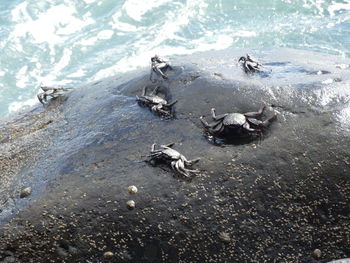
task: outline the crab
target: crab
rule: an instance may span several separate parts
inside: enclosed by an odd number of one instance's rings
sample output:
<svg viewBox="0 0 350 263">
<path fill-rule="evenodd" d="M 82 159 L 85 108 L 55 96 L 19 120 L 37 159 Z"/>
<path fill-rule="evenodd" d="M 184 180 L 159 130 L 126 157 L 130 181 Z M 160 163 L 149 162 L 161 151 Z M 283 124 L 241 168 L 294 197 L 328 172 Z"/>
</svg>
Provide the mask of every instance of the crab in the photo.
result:
<svg viewBox="0 0 350 263">
<path fill-rule="evenodd" d="M 259 63 L 255 61 L 247 54 L 246 57 L 242 56 L 238 61 L 239 62 L 242 64 L 242 67 L 245 72 L 245 73 L 250 74 L 248 73 L 262 72 L 260 68 L 262 65 Z"/>
<path fill-rule="evenodd" d="M 143 88 L 143 91 L 141 96 L 136 96 L 136 100 L 140 103 L 149 107 L 151 107 L 150 108 L 152 112 L 166 116 L 171 116 L 170 108 L 175 104 L 177 103 L 177 100 L 173 101 L 172 103 L 168 103 L 167 100 L 157 95 L 159 90 L 160 86 L 158 86 L 154 88 L 154 90 L 148 95 L 146 95 L 146 87 Z"/>
<path fill-rule="evenodd" d="M 69 90 L 71 89 L 67 88 L 49 87 L 40 85 L 40 88 L 44 91 L 37 95 L 38 100 L 44 105 L 48 103 L 48 96 L 52 98 L 55 98 L 64 95 L 60 92 L 64 92 Z"/>
<path fill-rule="evenodd" d="M 192 160 L 187 160 L 185 156 L 180 153 L 172 148 L 172 146 L 176 143 L 172 143 L 165 145 L 160 145 L 159 149 L 156 149 L 156 144 L 154 143 L 151 147 L 151 153 L 147 156 L 152 158 L 150 159 L 154 159 L 167 162 L 171 167 L 171 168 L 187 178 L 191 177 L 191 174 L 196 174 L 200 172 L 199 170 L 194 170 L 186 168 L 186 166 L 191 166 L 196 163 L 201 159 L 197 158 Z"/>
<path fill-rule="evenodd" d="M 172 68 L 170 65 L 170 63 L 161 58 L 157 55 L 155 55 L 155 56 L 151 58 L 151 68 L 150 79 L 152 82 L 152 78 L 153 72 L 158 73 L 164 78 L 162 79 L 166 79 L 168 78 L 163 71 L 164 70 L 165 70 L 168 68 Z"/>
<path fill-rule="evenodd" d="M 214 108 L 211 109 L 212 115 L 214 122 L 209 125 L 202 115 L 200 118 L 201 122 L 207 132 L 214 137 L 224 138 L 222 137 L 241 138 L 239 137 L 261 136 L 262 128 L 266 127 L 276 118 L 277 114 L 276 112 L 270 117 L 263 121 L 256 119 L 262 115 L 267 105 L 263 105 L 263 106 L 260 110 L 256 112 L 238 113 L 227 113 L 220 115 L 216 115 L 216 112 Z M 254 128 L 250 127 L 253 126 Z"/>
</svg>

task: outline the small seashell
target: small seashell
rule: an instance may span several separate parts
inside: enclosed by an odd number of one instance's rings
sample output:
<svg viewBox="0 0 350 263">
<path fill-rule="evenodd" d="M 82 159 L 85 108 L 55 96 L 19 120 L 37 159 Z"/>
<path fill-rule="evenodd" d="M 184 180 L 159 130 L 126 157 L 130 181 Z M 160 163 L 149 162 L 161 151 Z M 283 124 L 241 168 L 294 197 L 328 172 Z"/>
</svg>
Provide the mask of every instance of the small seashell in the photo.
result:
<svg viewBox="0 0 350 263">
<path fill-rule="evenodd" d="M 229 233 L 225 232 L 220 232 L 219 234 L 219 238 L 224 242 L 229 243 L 231 240 Z"/>
<path fill-rule="evenodd" d="M 316 259 L 320 259 L 321 258 L 321 254 L 322 254 L 320 249 L 315 249 L 313 252 L 313 257 Z"/>
<path fill-rule="evenodd" d="M 108 251 L 103 254 L 103 258 L 108 259 L 109 259 L 113 258 L 114 254 L 112 252 Z"/>
<path fill-rule="evenodd" d="M 20 194 L 20 198 L 24 198 L 30 195 L 32 190 L 31 189 L 30 187 L 27 187 L 23 189 Z"/>
<path fill-rule="evenodd" d="M 128 202 L 126 203 L 129 210 L 130 209 L 131 210 L 135 208 L 135 202 L 132 200 L 128 200 L 130 201 L 126 201 Z"/>
<path fill-rule="evenodd" d="M 132 185 L 128 187 L 128 192 L 131 194 L 136 194 L 138 190 L 136 186 Z"/>
</svg>

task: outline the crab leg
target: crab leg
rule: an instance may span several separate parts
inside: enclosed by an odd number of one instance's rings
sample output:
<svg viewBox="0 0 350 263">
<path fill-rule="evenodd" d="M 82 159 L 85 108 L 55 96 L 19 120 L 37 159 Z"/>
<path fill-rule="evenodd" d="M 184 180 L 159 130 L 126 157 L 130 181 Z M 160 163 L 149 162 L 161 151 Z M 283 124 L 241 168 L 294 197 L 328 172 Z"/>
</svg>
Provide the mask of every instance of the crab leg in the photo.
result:
<svg viewBox="0 0 350 263">
<path fill-rule="evenodd" d="M 153 143 L 151 147 L 151 152 L 154 152 L 155 150 L 156 143 Z"/>
<path fill-rule="evenodd" d="M 184 163 L 187 165 L 191 166 L 196 163 L 200 161 L 200 158 L 195 158 L 197 159 L 189 160 L 184 160 Z"/>
<path fill-rule="evenodd" d="M 176 169 L 178 172 L 186 177 L 190 177 L 190 175 L 187 171 L 184 166 L 184 163 L 180 160 L 179 159 L 176 163 Z"/>
<path fill-rule="evenodd" d="M 191 175 L 188 173 L 197 173 L 200 171 L 198 170 L 193 170 L 185 168 L 185 163 L 181 160 L 178 161 L 179 170 L 180 170 L 188 177 Z"/>
<path fill-rule="evenodd" d="M 153 65 L 152 67 L 153 71 L 157 72 L 165 79 L 167 79 L 167 76 L 160 70 L 166 67 L 168 65 L 165 63 L 161 63 L 157 65 Z"/>
<path fill-rule="evenodd" d="M 222 122 L 219 120 L 210 124 L 205 120 L 203 116 L 201 116 L 200 119 L 202 123 L 205 128 L 212 128 L 217 126 Z"/>
<path fill-rule="evenodd" d="M 250 62 L 252 62 L 257 64 L 257 66 L 261 66 L 261 64 L 256 61 L 255 61 L 252 59 L 251 58 L 247 53 L 246 56 L 246 60 Z"/>
<path fill-rule="evenodd" d="M 152 109 L 151 107 L 152 112 L 159 112 L 165 115 L 171 114 L 170 113 L 162 109 L 160 108 L 162 108 L 162 104 L 157 104 L 159 105 L 152 106 Z"/>
<path fill-rule="evenodd" d="M 72 88 L 57 88 L 53 87 L 41 86 L 40 88 L 44 91 L 46 92 L 52 90 L 54 92 L 63 91 L 67 91 Z"/>
<path fill-rule="evenodd" d="M 161 86 L 156 86 L 152 92 L 151 95 L 156 95 L 157 94 L 160 87 Z"/>
<path fill-rule="evenodd" d="M 172 169 L 175 170 L 176 170 L 176 161 L 172 161 L 170 164 Z"/>
<path fill-rule="evenodd" d="M 161 145 L 161 147 L 166 148 L 170 148 L 176 143 L 170 143 L 166 145 Z"/>
<path fill-rule="evenodd" d="M 149 102 L 148 100 L 142 97 L 138 97 L 136 94 L 136 100 L 141 103 L 146 104 Z"/>
<path fill-rule="evenodd" d="M 217 125 L 212 128 L 211 129 L 212 132 L 217 133 L 221 133 L 223 131 L 224 127 L 223 123 L 220 121 Z"/>
<path fill-rule="evenodd" d="M 55 88 L 44 86 L 40 86 L 41 89 L 46 92 L 47 91 L 57 89 Z"/>
<path fill-rule="evenodd" d="M 163 105 L 166 107 L 170 107 L 177 103 L 178 101 L 179 100 L 175 100 L 174 102 L 166 104 Z"/>
<path fill-rule="evenodd" d="M 247 121 L 243 126 L 244 129 L 248 131 L 254 132 L 255 131 L 259 131 L 257 130 L 252 128 L 251 129 L 249 124 Z"/>
<path fill-rule="evenodd" d="M 249 112 L 243 114 L 247 117 L 257 117 L 261 116 L 266 107 L 266 105 L 263 105 L 262 108 L 258 109 L 260 110 L 256 112 Z"/>
<path fill-rule="evenodd" d="M 150 79 L 153 83 L 152 79 L 153 71 L 154 73 L 153 64 L 151 67 L 150 78 Z"/>
<path fill-rule="evenodd" d="M 150 154 L 158 154 L 162 152 L 162 150 L 155 150 L 150 152 L 152 153 Z"/>
<path fill-rule="evenodd" d="M 212 118 L 217 121 L 218 120 L 220 120 L 224 118 L 229 114 L 225 113 L 227 114 L 216 115 L 215 108 L 212 108 L 211 110 L 212 114 Z"/>
<path fill-rule="evenodd" d="M 147 87 L 145 85 L 142 90 L 142 96 L 145 96 L 146 95 L 146 91 Z"/>
<path fill-rule="evenodd" d="M 148 157 L 155 158 L 161 156 L 161 152 L 159 153 L 150 153 L 152 154 L 145 156 Z"/>
<path fill-rule="evenodd" d="M 275 119 L 277 115 L 278 114 L 274 113 L 273 116 L 272 116 L 264 121 L 257 120 L 257 119 L 250 118 L 246 119 L 251 123 L 257 126 L 267 127 L 271 122 L 271 121 Z"/>
<path fill-rule="evenodd" d="M 47 101 L 46 97 L 48 97 L 43 93 L 41 93 L 37 95 L 38 100 L 43 104 L 45 104 Z"/>
</svg>

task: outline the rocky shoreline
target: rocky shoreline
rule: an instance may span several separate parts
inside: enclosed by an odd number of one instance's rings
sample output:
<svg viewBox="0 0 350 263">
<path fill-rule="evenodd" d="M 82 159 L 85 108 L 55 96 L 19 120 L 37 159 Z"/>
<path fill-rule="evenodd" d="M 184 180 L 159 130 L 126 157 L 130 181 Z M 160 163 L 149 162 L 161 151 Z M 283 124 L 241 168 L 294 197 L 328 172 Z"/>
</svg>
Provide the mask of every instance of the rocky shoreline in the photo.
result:
<svg viewBox="0 0 350 263">
<path fill-rule="evenodd" d="M 74 89 L 65 96 L 54 100 L 45 109 L 40 105 L 9 120 L 3 121 L 0 132 L 1 161 L 0 165 L 1 199 L 0 228 L 2 235 L 0 246 L 0 262 L 324 262 L 350 256 L 350 201 L 350 139 L 350 86 L 348 60 L 316 53 L 285 49 L 255 51 L 255 55 L 266 66 L 268 74 L 246 76 L 236 62 L 245 50 L 216 51 L 192 55 L 172 62 L 174 69 L 168 72 L 169 79 L 156 83 L 149 82 L 149 68 L 109 78 Z M 213 106 L 220 112 L 245 112 L 259 109 L 263 100 L 280 113 L 262 139 L 231 145 L 214 145 L 205 138 L 199 119 L 200 115 L 208 115 Z M 154 142 L 164 144 L 176 142 L 174 147 L 187 156 L 202 158 L 197 166 L 202 172 L 191 180 L 184 179 L 166 166 L 153 166 L 143 161 Z M 170 100 L 179 100 L 174 107 L 176 116 L 175 120 L 163 120 L 145 108 L 138 106 L 135 97 L 146 86 L 160 85 Z M 131 195 L 127 188 L 134 184 L 139 191 Z M 126 203 L 133 199 L 135 207 L 129 210 Z M 29 187 L 30 194 L 23 196 L 22 191 Z"/>
</svg>

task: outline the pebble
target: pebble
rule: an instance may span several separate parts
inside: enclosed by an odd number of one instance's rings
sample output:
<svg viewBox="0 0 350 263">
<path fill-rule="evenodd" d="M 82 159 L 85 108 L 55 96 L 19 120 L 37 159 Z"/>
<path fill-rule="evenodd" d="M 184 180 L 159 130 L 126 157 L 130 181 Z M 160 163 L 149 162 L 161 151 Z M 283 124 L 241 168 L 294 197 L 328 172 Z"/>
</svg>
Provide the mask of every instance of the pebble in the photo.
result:
<svg viewBox="0 0 350 263">
<path fill-rule="evenodd" d="M 132 185 L 128 187 L 128 192 L 131 194 L 136 194 L 138 191 L 137 187 L 133 185 Z"/>
<path fill-rule="evenodd" d="M 226 232 L 220 232 L 219 234 L 219 238 L 224 242 L 228 243 L 232 240 L 231 239 L 228 233 Z"/>
<path fill-rule="evenodd" d="M 14 257 L 10 256 L 8 257 L 7 257 L 2 261 L 0 262 L 9 263 L 15 263 L 16 261 L 16 259 Z"/>
<path fill-rule="evenodd" d="M 130 209 L 131 210 L 135 208 L 135 202 L 132 200 L 128 200 L 130 201 L 126 201 L 128 202 L 126 203 L 129 210 Z"/>
<path fill-rule="evenodd" d="M 29 187 L 25 188 L 21 191 L 20 196 L 20 198 L 24 198 L 30 195 L 32 190 L 30 189 L 32 188 Z"/>
<path fill-rule="evenodd" d="M 321 257 L 321 250 L 319 249 L 315 249 L 313 252 L 313 257 L 316 259 L 320 259 Z"/>
<path fill-rule="evenodd" d="M 113 252 L 108 251 L 104 253 L 103 256 L 104 259 L 109 259 L 113 258 L 114 254 Z"/>
</svg>

